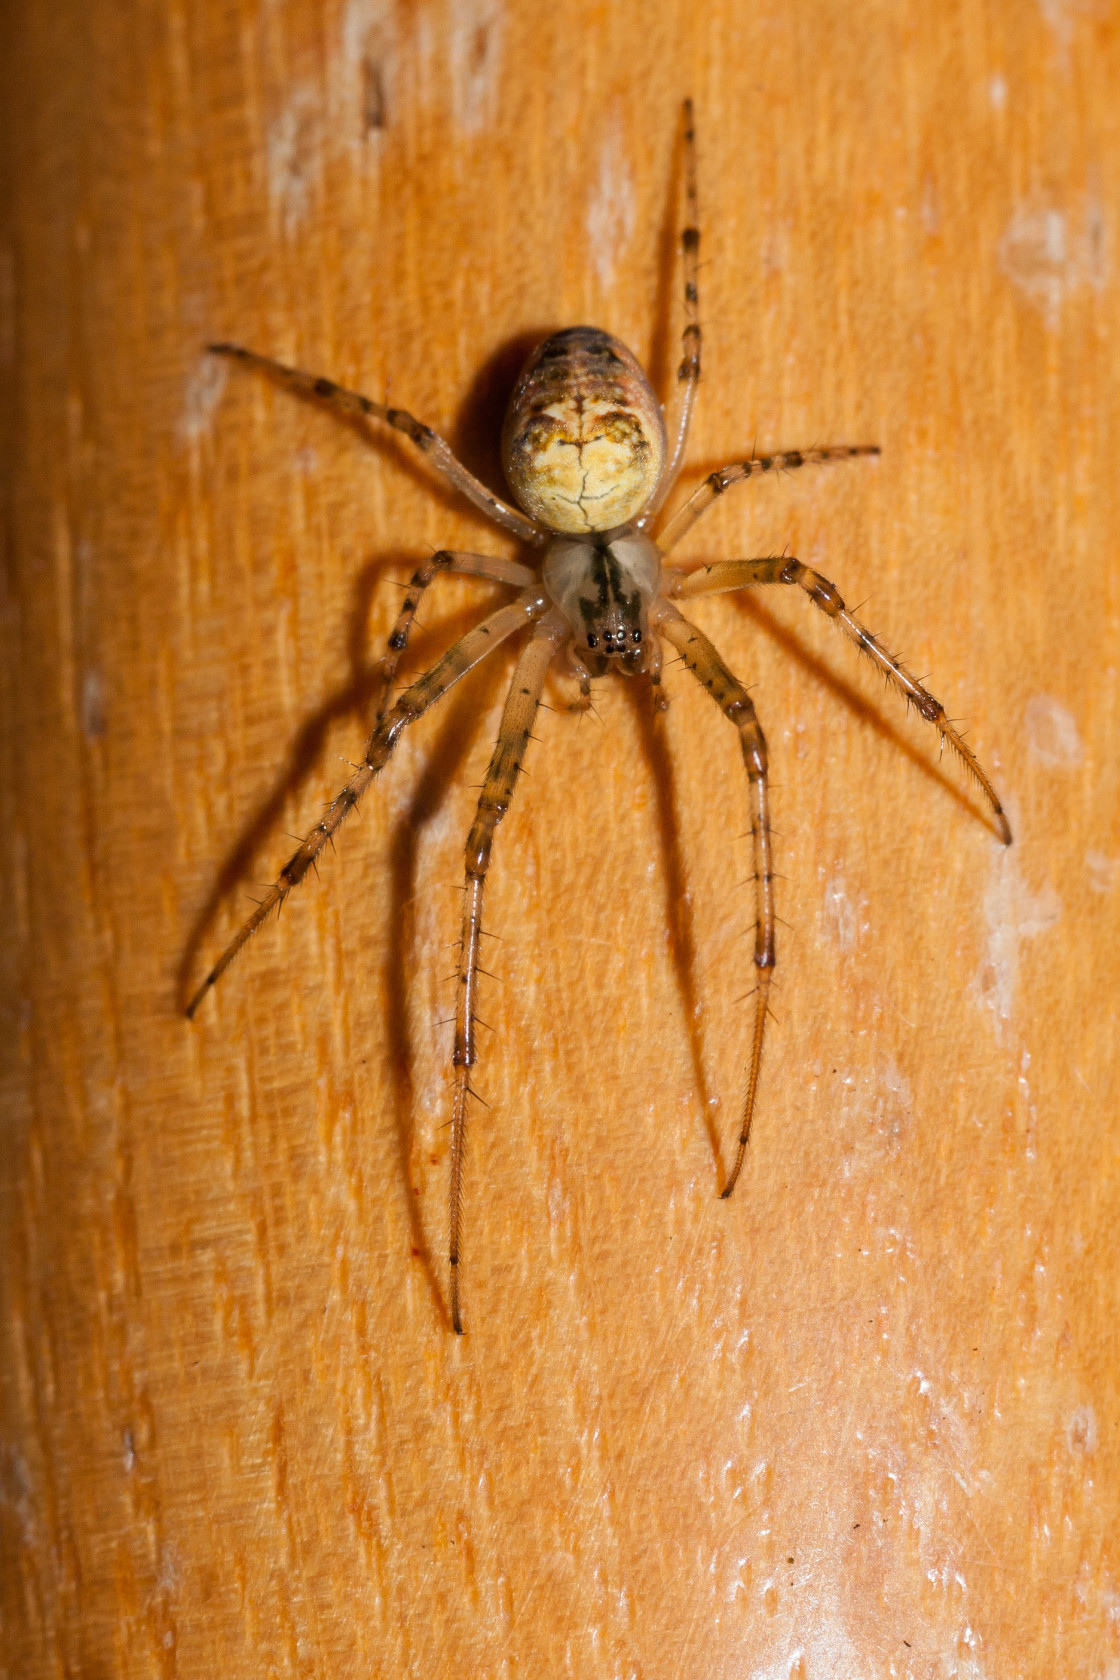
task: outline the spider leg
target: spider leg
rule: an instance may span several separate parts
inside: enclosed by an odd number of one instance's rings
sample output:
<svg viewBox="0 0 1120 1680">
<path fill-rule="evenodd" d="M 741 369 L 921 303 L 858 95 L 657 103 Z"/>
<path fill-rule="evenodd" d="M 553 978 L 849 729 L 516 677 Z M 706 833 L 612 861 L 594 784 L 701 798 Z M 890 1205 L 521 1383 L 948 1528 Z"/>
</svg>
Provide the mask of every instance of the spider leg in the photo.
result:
<svg viewBox="0 0 1120 1680">
<path fill-rule="evenodd" d="M 558 609 L 553 609 L 537 626 L 515 667 L 496 742 L 466 846 L 465 895 L 457 986 L 456 1028 L 453 1058 L 455 1082 L 452 1128 L 449 1198 L 450 1312 L 455 1333 L 463 1334 L 459 1290 L 462 1188 L 467 1102 L 471 1093 L 470 1078 L 477 1054 L 476 1033 L 482 902 L 495 830 L 509 807 L 540 700 L 548 667 L 560 643 L 570 634 L 570 626 Z"/>
<path fill-rule="evenodd" d="M 774 878 L 770 825 L 766 743 L 751 699 L 707 637 L 664 599 L 651 614 L 659 633 L 677 649 L 684 662 L 738 730 L 741 749 L 749 781 L 757 912 L 754 961 L 757 971 L 755 1019 L 735 1160 L 721 1194 L 730 1197 L 741 1170 L 749 1138 L 758 1084 L 770 986 L 776 962 Z"/>
<path fill-rule="evenodd" d="M 656 634 L 651 631 L 648 644 L 645 669 L 649 678 L 652 703 L 655 713 L 662 713 L 669 708 L 669 699 L 664 690 L 662 682 L 663 655 L 660 641 Z"/>
<path fill-rule="evenodd" d="M 381 690 L 376 712 L 378 721 L 387 710 L 392 687 L 401 658 L 406 648 L 423 593 L 440 571 L 477 576 L 523 589 L 533 587 L 537 579 L 531 569 L 509 560 L 458 551 L 440 550 L 418 567 L 410 578 L 405 599 L 388 639 L 386 652 L 381 662 Z"/>
<path fill-rule="evenodd" d="M 217 343 L 207 346 L 212 353 L 237 358 L 267 372 L 285 386 L 301 395 L 320 398 L 345 415 L 381 420 L 408 436 L 446 479 L 496 523 L 531 545 L 540 546 L 548 537 L 542 528 L 489 491 L 456 457 L 444 439 L 403 409 L 385 407 L 362 395 L 342 387 L 330 380 L 287 365 L 233 343 Z"/>
<path fill-rule="evenodd" d="M 684 299 L 686 322 L 682 336 L 682 359 L 678 372 L 678 382 L 682 389 L 681 403 L 673 449 L 666 462 L 653 497 L 637 523 L 639 529 L 646 530 L 664 504 L 678 477 L 684 460 L 701 371 L 701 329 L 698 317 L 699 220 L 695 140 L 692 99 L 684 101 L 684 142 L 687 224 L 681 235 L 684 277 Z"/>
<path fill-rule="evenodd" d="M 992 782 L 971 750 L 948 719 L 941 703 L 920 683 L 848 609 L 834 584 L 795 558 L 773 557 L 716 563 L 669 582 L 666 593 L 679 600 L 769 583 L 779 583 L 799 586 L 825 615 L 838 624 L 856 647 L 867 653 L 893 686 L 915 705 L 921 716 L 939 731 L 981 790 L 991 809 L 1002 843 L 1011 843 L 1011 829 Z"/>
<path fill-rule="evenodd" d="M 834 463 L 860 456 L 877 456 L 880 452 L 879 446 L 832 446 L 823 448 L 781 452 L 728 465 L 711 474 L 673 516 L 657 539 L 658 545 L 664 555 L 671 550 L 723 493 L 733 485 L 764 473 L 795 469 L 805 465 Z"/>
<path fill-rule="evenodd" d="M 192 1019 L 207 991 L 214 986 L 254 933 L 303 878 L 389 758 L 403 730 L 443 696 L 468 671 L 521 626 L 539 618 L 546 608 L 545 598 L 536 591 L 527 591 L 465 634 L 378 719 L 357 772 L 326 809 L 324 815 L 294 853 L 247 922 L 235 936 L 190 1001 L 185 1014 Z"/>
</svg>

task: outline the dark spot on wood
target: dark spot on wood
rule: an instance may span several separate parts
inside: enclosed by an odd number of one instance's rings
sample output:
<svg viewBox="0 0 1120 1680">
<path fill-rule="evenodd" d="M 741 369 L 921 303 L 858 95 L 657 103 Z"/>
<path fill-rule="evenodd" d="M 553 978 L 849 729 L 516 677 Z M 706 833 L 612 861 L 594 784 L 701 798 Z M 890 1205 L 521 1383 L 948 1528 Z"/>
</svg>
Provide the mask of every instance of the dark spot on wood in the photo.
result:
<svg viewBox="0 0 1120 1680">
<path fill-rule="evenodd" d="M 366 58 L 364 64 L 362 113 L 364 129 L 367 134 L 382 130 L 386 123 L 386 112 L 383 77 L 380 64 Z"/>
</svg>

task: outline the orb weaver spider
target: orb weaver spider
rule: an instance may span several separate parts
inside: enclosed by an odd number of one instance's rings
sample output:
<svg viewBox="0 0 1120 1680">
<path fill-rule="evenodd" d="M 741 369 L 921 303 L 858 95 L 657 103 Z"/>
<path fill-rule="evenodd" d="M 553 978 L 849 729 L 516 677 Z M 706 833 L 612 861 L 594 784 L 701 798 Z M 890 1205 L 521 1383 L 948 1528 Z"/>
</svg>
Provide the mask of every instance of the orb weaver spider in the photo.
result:
<svg viewBox="0 0 1120 1680">
<path fill-rule="evenodd" d="M 766 744 L 752 701 L 709 639 L 679 611 L 678 601 L 772 583 L 796 586 L 864 652 L 951 748 L 982 790 L 1004 843 L 1011 832 L 991 781 L 938 702 L 849 611 L 833 583 L 788 555 L 724 561 L 687 571 L 663 565 L 665 557 L 726 490 L 759 475 L 879 453 L 877 446 L 841 446 L 790 451 L 738 461 L 711 474 L 653 538 L 652 533 L 682 467 L 702 365 L 697 280 L 699 249 L 695 147 L 691 100 L 684 107 L 685 189 L 689 222 L 681 234 L 685 319 L 679 410 L 671 450 L 659 402 L 638 360 L 619 340 L 596 328 L 577 326 L 555 333 L 533 350 L 516 384 L 503 427 L 501 460 L 521 512 L 494 495 L 460 463 L 442 438 L 408 414 L 231 343 L 213 344 L 210 350 L 261 369 L 298 394 L 319 399 L 341 414 L 375 419 L 403 432 L 456 489 L 504 529 L 544 556 L 539 572 L 521 563 L 472 553 L 439 551 L 414 571 L 382 665 L 382 700 L 362 762 L 203 981 L 186 1008 L 189 1018 L 251 937 L 301 880 L 388 760 L 401 735 L 469 671 L 519 630 L 531 631 L 514 669 L 497 739 L 466 846 L 465 895 L 457 975 L 449 1201 L 450 1316 L 455 1333 L 462 1334 L 459 1276 L 464 1148 L 476 1039 L 483 892 L 496 828 L 510 805 L 549 667 L 560 654 L 579 689 L 572 711 L 588 709 L 592 676 L 647 674 L 657 708 L 667 704 L 661 692 L 662 642 L 669 643 L 737 730 L 749 785 L 756 902 L 754 1019 L 735 1157 L 721 1195 L 729 1198 L 742 1168 L 755 1106 L 776 950 Z M 423 593 L 441 571 L 475 575 L 516 589 L 516 596 L 467 633 L 390 704 L 391 687 Z"/>
</svg>

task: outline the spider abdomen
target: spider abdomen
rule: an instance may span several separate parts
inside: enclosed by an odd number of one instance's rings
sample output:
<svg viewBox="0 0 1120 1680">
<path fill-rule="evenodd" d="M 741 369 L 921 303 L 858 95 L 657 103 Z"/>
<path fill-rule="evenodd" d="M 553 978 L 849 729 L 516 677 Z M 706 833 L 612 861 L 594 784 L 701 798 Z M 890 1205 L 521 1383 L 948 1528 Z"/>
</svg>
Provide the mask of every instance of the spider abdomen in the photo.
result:
<svg viewBox="0 0 1120 1680">
<path fill-rule="evenodd" d="M 653 495 L 664 467 L 666 448 L 664 425 L 659 403 L 637 359 L 621 341 L 598 329 L 582 326 L 564 330 L 543 341 L 530 356 L 514 390 L 503 429 L 502 452 L 504 471 L 519 503 L 529 515 L 554 531 L 574 534 L 610 530 L 633 519 Z"/>
</svg>

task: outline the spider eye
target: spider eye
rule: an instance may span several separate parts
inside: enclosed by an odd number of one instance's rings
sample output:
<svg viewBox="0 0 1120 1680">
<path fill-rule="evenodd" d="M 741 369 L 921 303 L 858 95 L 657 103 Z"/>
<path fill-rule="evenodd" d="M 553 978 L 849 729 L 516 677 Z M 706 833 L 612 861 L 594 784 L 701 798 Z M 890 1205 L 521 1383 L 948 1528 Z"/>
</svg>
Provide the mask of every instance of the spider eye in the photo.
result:
<svg viewBox="0 0 1120 1680">
<path fill-rule="evenodd" d="M 635 644 L 639 644 L 642 639 L 642 635 L 641 631 L 636 629 L 632 633 L 632 640 Z"/>
<path fill-rule="evenodd" d="M 598 638 L 592 634 L 587 635 L 587 645 L 590 649 L 596 647 L 598 642 Z"/>
</svg>

